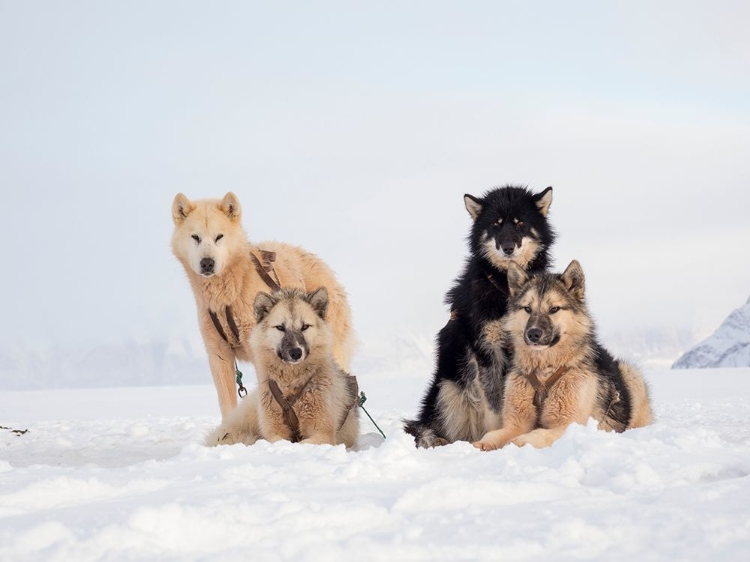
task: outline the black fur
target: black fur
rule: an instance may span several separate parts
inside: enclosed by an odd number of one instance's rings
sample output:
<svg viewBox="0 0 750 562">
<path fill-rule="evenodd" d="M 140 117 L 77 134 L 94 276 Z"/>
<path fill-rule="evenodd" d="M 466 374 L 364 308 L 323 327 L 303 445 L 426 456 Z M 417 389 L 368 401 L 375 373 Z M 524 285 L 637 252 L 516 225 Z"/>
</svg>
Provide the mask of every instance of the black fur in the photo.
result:
<svg viewBox="0 0 750 562">
<path fill-rule="evenodd" d="M 504 373 L 491 349 L 482 344 L 482 333 L 488 323 L 498 320 L 507 313 L 508 293 L 507 270 L 501 268 L 484 255 L 483 244 L 485 233 L 499 251 L 520 245 L 524 237 L 533 238 L 539 245 L 539 251 L 526 268 L 530 273 L 545 271 L 549 263 L 548 251 L 555 238 L 554 232 L 539 207 L 545 195 L 551 198 L 551 187 L 536 195 L 524 187 L 507 186 L 491 190 L 479 198 L 468 196 L 468 203 L 476 213 L 469 238 L 470 252 L 464 270 L 447 294 L 445 301 L 450 307 L 452 318 L 437 335 L 437 363 L 431 383 L 423 399 L 417 420 L 405 420 L 405 430 L 414 436 L 418 446 L 425 446 L 424 436 L 428 434 L 442 442 L 449 440 L 442 425 L 438 402 L 440 381 L 452 381 L 463 390 L 477 378 L 492 408 L 498 413 L 501 408 Z"/>
<path fill-rule="evenodd" d="M 598 398 L 599 404 L 604 410 L 613 428 L 618 432 L 622 432 L 629 426 L 632 415 L 631 396 L 628 388 L 622 376 L 619 363 L 607 350 L 600 345 L 595 336 L 593 336 L 593 347 L 595 351 L 595 363 L 597 371 L 602 380 L 605 384 L 601 385 Z"/>
</svg>

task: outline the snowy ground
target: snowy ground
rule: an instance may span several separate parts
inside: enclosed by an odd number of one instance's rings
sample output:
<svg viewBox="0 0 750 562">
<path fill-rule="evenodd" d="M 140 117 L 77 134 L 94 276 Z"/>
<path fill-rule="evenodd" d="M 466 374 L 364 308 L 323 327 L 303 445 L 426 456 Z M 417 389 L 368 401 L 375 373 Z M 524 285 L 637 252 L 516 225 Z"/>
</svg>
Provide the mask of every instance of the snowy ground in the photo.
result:
<svg viewBox="0 0 750 562">
<path fill-rule="evenodd" d="M 0 392 L 0 425 L 30 431 L 20 436 L 0 429 L 0 560 L 237 560 L 488 560 L 747 560 L 750 534 L 750 369 L 648 372 L 659 420 L 655 426 L 618 435 L 597 432 L 593 426 L 572 428 L 549 450 L 514 448 L 483 454 L 464 443 L 433 450 L 417 450 L 399 428 L 399 417 L 413 412 L 425 381 L 416 378 L 360 377 L 363 388 L 371 389 L 369 405 L 389 436 L 381 443 L 364 418 L 360 452 L 347 452 L 341 447 L 259 443 L 250 448 L 238 446 L 209 449 L 200 445 L 203 435 L 219 420 L 212 386 Z"/>
</svg>

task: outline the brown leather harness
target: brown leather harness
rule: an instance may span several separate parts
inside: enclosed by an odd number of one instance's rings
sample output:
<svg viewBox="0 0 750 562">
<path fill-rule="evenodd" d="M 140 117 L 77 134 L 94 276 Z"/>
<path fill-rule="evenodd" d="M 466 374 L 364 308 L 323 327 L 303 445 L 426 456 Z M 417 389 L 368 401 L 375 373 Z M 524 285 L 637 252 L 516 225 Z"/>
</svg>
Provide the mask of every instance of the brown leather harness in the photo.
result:
<svg viewBox="0 0 750 562">
<path fill-rule="evenodd" d="M 291 432 L 291 442 L 296 443 L 302 440 L 303 436 L 301 433 L 299 419 L 293 408 L 295 404 L 303 394 L 313 377 L 312 375 L 298 391 L 288 396 L 284 396 L 277 382 L 269 377 L 268 382 L 269 389 L 273 397 L 282 409 L 282 414 L 284 422 Z M 344 409 L 342 418 L 339 422 L 337 429 L 338 432 L 343 426 L 347 418 L 350 411 L 358 406 L 358 385 L 356 377 L 351 375 L 347 375 L 347 382 L 351 403 L 348 407 Z"/>
<path fill-rule="evenodd" d="M 258 274 L 261 278 L 272 291 L 277 291 L 281 289 L 278 279 L 273 267 L 273 263 L 276 259 L 276 253 L 268 251 L 260 250 L 261 259 L 250 253 L 251 260 Z M 221 338 L 233 349 L 241 347 L 242 343 L 237 325 L 232 312 L 231 306 L 226 306 L 224 311 L 228 327 L 234 337 L 233 342 L 229 339 L 216 313 L 209 309 L 209 315 L 214 326 Z"/>
<path fill-rule="evenodd" d="M 284 422 L 291 431 L 291 442 L 295 443 L 300 441 L 302 437 L 299 426 L 299 420 L 293 409 L 294 405 L 300 397 L 312 379 L 312 375 L 297 392 L 287 397 L 284 396 L 278 384 L 275 380 L 268 378 L 269 389 L 273 397 L 282 409 Z"/>
<path fill-rule="evenodd" d="M 535 391 L 533 402 L 537 411 L 536 428 L 541 427 L 541 419 L 544 403 L 552 387 L 558 382 L 561 377 L 569 371 L 569 367 L 565 366 L 560 366 L 544 383 L 539 379 L 536 372 L 532 371 L 525 376 L 526 380 L 531 384 Z"/>
<path fill-rule="evenodd" d="M 254 254 L 250 254 L 254 267 L 261 278 L 272 291 L 277 291 L 281 289 L 277 276 L 273 268 L 273 263 L 276 259 L 276 253 L 260 250 L 262 261 L 257 258 Z"/>
</svg>

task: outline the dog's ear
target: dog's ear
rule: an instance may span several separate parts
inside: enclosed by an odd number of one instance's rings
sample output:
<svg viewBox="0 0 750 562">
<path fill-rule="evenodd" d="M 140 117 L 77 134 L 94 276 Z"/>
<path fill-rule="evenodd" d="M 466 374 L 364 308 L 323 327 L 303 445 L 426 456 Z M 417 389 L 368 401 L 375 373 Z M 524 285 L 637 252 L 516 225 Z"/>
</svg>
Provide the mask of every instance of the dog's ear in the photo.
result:
<svg viewBox="0 0 750 562">
<path fill-rule="evenodd" d="M 580 301 L 584 301 L 585 287 L 585 278 L 584 273 L 580 264 L 577 260 L 573 260 L 568 266 L 561 277 L 563 283 L 571 294 Z"/>
<path fill-rule="evenodd" d="M 236 195 L 232 192 L 228 192 L 224 197 L 221 202 L 220 207 L 223 212 L 232 220 L 239 220 L 241 213 L 241 209 L 239 201 Z"/>
<path fill-rule="evenodd" d="M 529 277 L 526 271 L 521 268 L 514 262 L 510 262 L 508 268 L 507 279 L 508 277 L 509 295 L 513 297 L 518 294 L 528 281 Z"/>
<path fill-rule="evenodd" d="M 276 303 L 277 302 L 274 297 L 264 292 L 259 292 L 256 296 L 254 303 L 254 311 L 256 319 L 256 323 L 260 323 L 265 318 Z"/>
<path fill-rule="evenodd" d="M 195 206 L 183 193 L 178 193 L 175 197 L 172 206 L 172 217 L 175 225 L 181 224 L 195 208 Z"/>
<path fill-rule="evenodd" d="M 552 202 L 553 189 L 552 186 L 548 187 L 540 193 L 533 196 L 537 208 L 542 216 L 546 217 Z"/>
<path fill-rule="evenodd" d="M 320 317 L 320 318 L 325 320 L 325 317 L 329 301 L 328 296 L 328 292 L 325 287 L 321 287 L 306 296 L 306 300 Z"/>
<path fill-rule="evenodd" d="M 480 215 L 483 208 L 483 201 L 469 194 L 465 194 L 464 199 L 465 207 L 475 222 Z"/>
</svg>

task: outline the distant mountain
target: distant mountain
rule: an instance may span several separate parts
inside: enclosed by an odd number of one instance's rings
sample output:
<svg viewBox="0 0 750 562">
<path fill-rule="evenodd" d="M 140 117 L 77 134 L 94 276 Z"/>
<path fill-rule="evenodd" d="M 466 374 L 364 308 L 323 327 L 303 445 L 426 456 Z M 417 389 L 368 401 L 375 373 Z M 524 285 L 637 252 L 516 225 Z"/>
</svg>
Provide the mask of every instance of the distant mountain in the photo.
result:
<svg viewBox="0 0 750 562">
<path fill-rule="evenodd" d="M 732 312 L 729 316 L 713 334 L 680 357 L 673 365 L 673 369 L 706 368 L 735 367 L 750 367 L 750 298 L 746 304 Z"/>
</svg>

